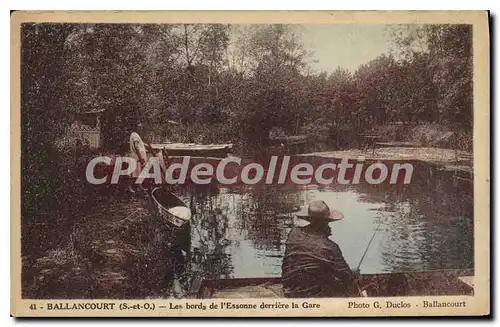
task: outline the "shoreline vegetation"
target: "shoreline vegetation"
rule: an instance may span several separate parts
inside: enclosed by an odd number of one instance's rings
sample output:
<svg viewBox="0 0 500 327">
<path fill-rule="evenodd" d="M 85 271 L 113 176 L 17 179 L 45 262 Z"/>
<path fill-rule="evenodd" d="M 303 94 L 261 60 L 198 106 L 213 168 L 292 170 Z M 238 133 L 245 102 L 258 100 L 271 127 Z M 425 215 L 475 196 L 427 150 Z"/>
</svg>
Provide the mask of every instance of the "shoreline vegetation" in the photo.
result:
<svg viewBox="0 0 500 327">
<path fill-rule="evenodd" d="M 444 170 L 465 172 L 472 173 L 473 156 L 472 152 L 442 148 L 420 147 L 385 147 L 383 148 L 376 148 L 373 150 L 363 150 L 357 149 L 333 151 L 314 152 L 303 154 L 299 154 L 299 156 L 317 156 L 327 158 L 343 159 L 344 157 L 356 159 L 361 157 L 368 161 L 402 161 L 406 160 L 411 161 L 416 160 L 440 166 Z"/>
<path fill-rule="evenodd" d="M 160 261 L 159 254 L 154 252 L 154 226 L 149 226 L 144 203 L 115 195 L 104 195 L 82 186 L 84 170 L 75 165 L 76 139 L 67 132 L 79 113 L 102 110 L 101 153 L 123 153 L 129 146 L 130 132 L 139 121 L 145 126 L 152 143 L 174 142 L 193 143 L 234 143 L 243 157 L 284 148 L 271 142 L 273 138 L 306 135 L 309 141 L 305 147 L 294 154 L 329 156 L 362 156 L 376 160 L 416 159 L 435 164 L 446 170 L 472 172 L 472 70 L 472 28 L 468 25 L 387 25 L 387 31 L 393 50 L 377 57 L 352 71 L 339 67 L 333 71 L 316 71 L 311 68 L 311 54 L 305 50 L 300 32 L 295 25 L 274 24 L 245 26 L 221 24 L 126 24 L 24 23 L 21 29 L 21 105 L 22 127 L 21 158 L 22 291 L 24 297 L 38 298 L 102 296 L 158 296 L 162 286 L 146 283 L 163 281 L 159 272 L 145 269 L 144 264 Z M 123 275 L 114 269 L 131 263 L 134 268 Z M 367 149 L 364 135 L 379 137 Z M 103 276 L 98 268 L 109 269 Z M 83 144 L 82 154 L 90 150 Z"/>
</svg>

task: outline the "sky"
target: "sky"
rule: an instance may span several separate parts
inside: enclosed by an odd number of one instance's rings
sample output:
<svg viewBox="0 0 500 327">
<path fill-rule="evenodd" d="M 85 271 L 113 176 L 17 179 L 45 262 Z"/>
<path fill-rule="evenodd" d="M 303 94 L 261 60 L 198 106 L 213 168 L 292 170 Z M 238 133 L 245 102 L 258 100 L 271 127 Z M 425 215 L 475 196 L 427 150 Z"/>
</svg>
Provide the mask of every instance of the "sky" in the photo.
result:
<svg viewBox="0 0 500 327">
<path fill-rule="evenodd" d="M 339 66 L 347 69 L 353 72 L 361 65 L 375 58 L 383 53 L 388 53 L 390 49 L 390 44 L 389 39 L 385 32 L 386 25 L 361 24 L 312 24 L 302 25 L 301 31 L 303 36 L 302 39 L 306 49 L 313 52 L 312 59 L 318 61 L 315 63 L 310 63 L 311 67 L 318 71 L 323 71 L 332 72 Z"/>
</svg>

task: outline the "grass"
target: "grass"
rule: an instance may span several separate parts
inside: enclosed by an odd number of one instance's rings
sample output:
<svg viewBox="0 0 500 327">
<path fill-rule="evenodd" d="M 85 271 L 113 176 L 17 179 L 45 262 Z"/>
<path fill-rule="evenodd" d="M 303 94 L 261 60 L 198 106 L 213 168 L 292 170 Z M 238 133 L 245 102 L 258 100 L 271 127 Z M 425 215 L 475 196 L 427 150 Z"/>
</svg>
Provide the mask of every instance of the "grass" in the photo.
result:
<svg viewBox="0 0 500 327">
<path fill-rule="evenodd" d="M 121 199 L 116 197 L 103 198 L 92 207 L 92 213 L 79 215 L 71 228 L 54 233 L 62 235 L 62 239 L 55 243 L 48 240 L 44 252 L 25 249 L 23 257 L 22 292 L 24 298 L 144 298 L 165 296 L 166 292 L 163 286 L 165 279 L 165 272 L 168 267 L 162 266 L 161 262 L 167 262 L 162 257 L 162 248 L 158 236 L 161 232 L 159 227 L 152 218 L 146 199 Z"/>
</svg>

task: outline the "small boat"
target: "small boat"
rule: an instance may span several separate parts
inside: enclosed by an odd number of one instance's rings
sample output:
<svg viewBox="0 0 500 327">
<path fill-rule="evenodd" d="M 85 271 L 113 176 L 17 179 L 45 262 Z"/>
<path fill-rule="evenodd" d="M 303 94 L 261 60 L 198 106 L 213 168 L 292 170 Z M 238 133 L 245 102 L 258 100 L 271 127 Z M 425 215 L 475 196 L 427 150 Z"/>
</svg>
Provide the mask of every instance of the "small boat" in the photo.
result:
<svg viewBox="0 0 500 327">
<path fill-rule="evenodd" d="M 181 199 L 164 187 L 157 187 L 151 192 L 151 196 L 158 214 L 168 223 L 174 227 L 181 228 L 189 222 L 191 217 L 191 211 L 187 205 Z"/>
<path fill-rule="evenodd" d="M 156 150 L 162 150 L 166 152 L 170 156 L 181 156 L 204 157 L 227 157 L 228 153 L 232 150 L 234 144 L 206 144 L 184 143 L 165 143 L 163 144 L 151 144 L 151 147 Z"/>
<path fill-rule="evenodd" d="M 473 272 L 469 270 L 446 270 L 444 271 L 418 272 L 394 273 L 368 274 L 361 275 L 358 280 L 359 296 L 370 297 L 412 296 L 453 295 L 473 295 L 474 291 L 473 280 Z M 198 298 L 284 298 L 281 277 L 264 277 L 262 278 L 244 278 L 203 280 L 194 295 Z"/>
</svg>

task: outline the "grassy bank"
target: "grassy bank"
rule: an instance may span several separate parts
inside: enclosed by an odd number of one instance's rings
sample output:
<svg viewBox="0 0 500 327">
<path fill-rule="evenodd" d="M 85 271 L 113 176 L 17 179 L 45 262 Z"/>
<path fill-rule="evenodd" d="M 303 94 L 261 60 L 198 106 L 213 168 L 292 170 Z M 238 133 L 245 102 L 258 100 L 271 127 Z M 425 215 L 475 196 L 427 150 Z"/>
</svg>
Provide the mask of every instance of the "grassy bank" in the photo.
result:
<svg viewBox="0 0 500 327">
<path fill-rule="evenodd" d="M 389 141 L 398 142 L 405 142 L 412 145 L 422 147 L 427 147 L 442 148 L 466 151 L 472 151 L 472 132 L 455 125 L 446 125 L 434 123 L 429 123 L 425 124 L 408 125 L 400 124 L 394 124 L 378 126 L 371 129 L 370 132 L 375 134 L 382 135 Z"/>
<path fill-rule="evenodd" d="M 147 199 L 127 198 L 111 196 L 102 198 L 94 203 L 92 210 L 73 218 L 75 220 L 71 227 L 59 228 L 57 234 L 61 236 L 59 242 L 45 247 L 44 251 L 26 251 L 22 258 L 23 269 L 22 278 L 22 289 L 23 297 L 32 298 L 138 298 L 159 297 L 166 294 L 164 280 L 167 267 L 161 265 L 167 261 L 162 257 L 159 235 L 159 228 L 152 219 Z M 53 230 L 47 233 L 54 234 Z"/>
</svg>

